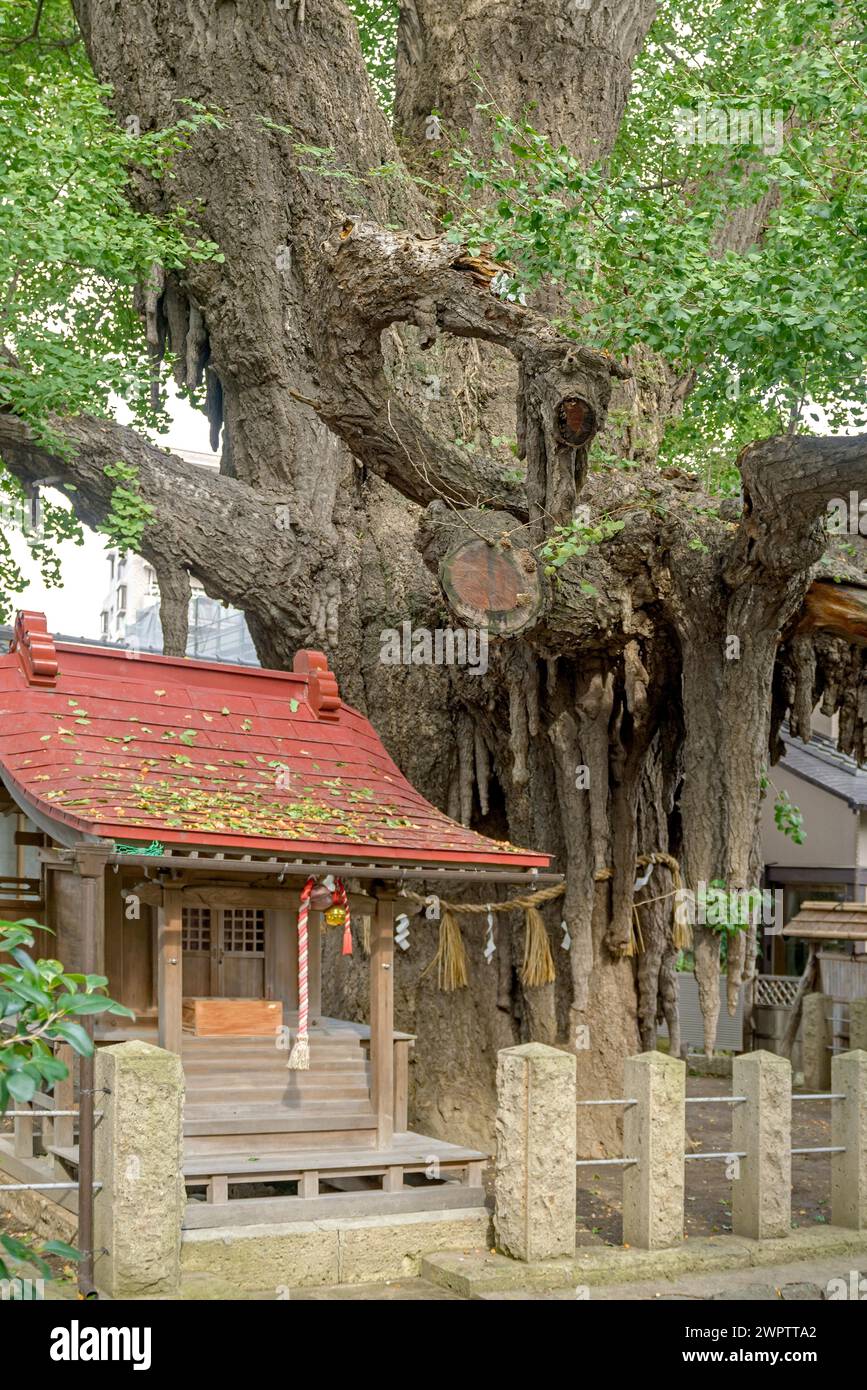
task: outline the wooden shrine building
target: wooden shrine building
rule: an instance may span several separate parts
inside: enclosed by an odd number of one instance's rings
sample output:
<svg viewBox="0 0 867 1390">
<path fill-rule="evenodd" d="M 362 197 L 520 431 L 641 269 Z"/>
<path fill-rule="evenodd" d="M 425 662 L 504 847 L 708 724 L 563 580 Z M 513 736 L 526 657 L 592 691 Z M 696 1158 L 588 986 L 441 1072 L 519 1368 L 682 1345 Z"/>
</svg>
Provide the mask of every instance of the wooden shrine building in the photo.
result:
<svg viewBox="0 0 867 1390">
<path fill-rule="evenodd" d="M 396 1209 L 444 1203 L 424 1174 L 435 1156 L 442 1179 L 459 1179 L 467 1203 L 478 1203 L 483 1154 L 411 1133 L 407 1126 L 407 1064 L 412 1038 L 393 1029 L 393 938 L 402 882 L 435 893 L 437 881 L 533 885 L 552 880 L 548 856 L 497 843 L 458 825 L 424 800 L 400 772 L 366 718 L 343 702 L 323 654 L 301 650 L 287 673 L 53 641 L 41 613 L 18 614 L 11 649 L 0 659 L 0 812 L 19 818 L 16 842 L 39 854 L 39 874 L 2 879 L 0 917 L 42 920 L 56 935 L 40 934 L 39 954 L 59 958 L 67 968 L 106 974 L 111 995 L 135 1011 L 135 1023 L 97 1029 L 98 1042 L 144 1038 L 182 1055 L 186 1086 L 184 1169 L 191 1225 L 219 1224 L 257 1200 L 239 1201 L 251 1184 L 297 1183 L 297 1193 L 281 1187 L 288 1208 L 320 1215 L 329 1196 L 366 1178 L 372 1193 L 403 1194 Z M 343 922 L 340 893 L 345 889 L 354 952 L 369 944 L 369 1026 L 322 1015 L 320 961 L 324 917 Z M 307 929 L 308 1070 L 286 1068 L 299 1032 L 299 909 L 314 880 Z M 48 1154 L 74 1174 L 78 1157 L 73 1134 Z"/>
</svg>

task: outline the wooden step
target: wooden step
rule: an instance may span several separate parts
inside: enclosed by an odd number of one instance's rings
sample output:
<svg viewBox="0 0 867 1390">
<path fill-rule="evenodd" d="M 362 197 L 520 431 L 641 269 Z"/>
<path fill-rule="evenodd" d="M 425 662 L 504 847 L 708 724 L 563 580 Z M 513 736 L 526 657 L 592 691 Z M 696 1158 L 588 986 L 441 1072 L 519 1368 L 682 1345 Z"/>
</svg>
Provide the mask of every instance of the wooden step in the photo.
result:
<svg viewBox="0 0 867 1390">
<path fill-rule="evenodd" d="M 184 1053 L 194 1054 L 207 1053 L 218 1050 L 236 1055 L 240 1051 L 273 1051 L 286 1050 L 278 1047 L 278 1041 L 288 1039 L 289 1043 L 294 1041 L 295 1033 L 291 1029 L 288 1034 L 268 1036 L 240 1035 L 229 1037 L 218 1035 L 201 1035 L 183 1034 L 182 1049 Z M 338 1034 L 327 1035 L 310 1033 L 308 1037 L 310 1050 L 341 1050 L 359 1052 L 363 1051 L 362 1041 L 353 1035 Z"/>
<path fill-rule="evenodd" d="M 311 1130 L 292 1131 L 290 1137 L 284 1132 L 226 1135 L 222 1134 L 186 1135 L 184 1141 L 184 1158 L 201 1155 L 220 1156 L 228 1150 L 249 1152 L 259 1154 L 285 1152 L 287 1145 L 291 1145 L 293 1150 L 306 1151 L 312 1148 L 320 1148 L 325 1144 L 339 1143 L 343 1147 L 361 1151 L 369 1151 L 374 1148 L 376 1135 L 375 1126 L 371 1125 L 363 1128 L 335 1130 Z"/>
<path fill-rule="evenodd" d="M 255 1051 L 202 1053 L 191 1055 L 184 1050 L 181 1061 L 185 1070 L 200 1071 L 207 1069 L 224 1070 L 244 1069 L 251 1066 L 278 1067 L 288 1070 L 289 1050 L 267 1049 L 260 1052 Z M 314 1070 L 325 1066 L 351 1067 L 368 1064 L 369 1059 L 359 1050 L 338 1048 L 333 1050 L 327 1049 L 316 1049 L 311 1052 L 309 1069 Z"/>
<path fill-rule="evenodd" d="M 272 1085 L 282 1082 L 303 1085 L 308 1082 L 315 1084 L 329 1084 L 333 1080 L 338 1083 L 342 1080 L 356 1082 L 366 1079 L 369 1070 L 361 1066 L 344 1065 L 338 1068 L 324 1069 L 313 1068 L 303 1071 L 292 1070 L 278 1066 L 256 1065 L 241 1069 L 237 1068 L 223 1070 L 212 1067 L 193 1072 L 185 1071 L 186 1087 L 203 1085 L 213 1087 L 238 1083 L 243 1084 L 263 1080 Z"/>
<path fill-rule="evenodd" d="M 370 1101 L 370 1089 L 362 1080 L 353 1085 L 340 1080 L 332 1086 L 318 1085 L 310 1081 L 301 1087 L 288 1086 L 283 1080 L 275 1084 L 254 1080 L 236 1082 L 231 1088 L 232 1102 L 247 1102 L 251 1105 L 263 1104 L 286 1105 L 307 1105 L 307 1101 Z M 185 1108 L 188 1112 L 191 1105 L 213 1105 L 216 1098 L 225 1098 L 226 1086 L 187 1086 Z"/>
<path fill-rule="evenodd" d="M 195 1098 L 184 1105 L 185 1118 L 196 1120 L 210 1116 L 219 1121 L 251 1115 L 257 1118 L 261 1116 L 300 1115 L 307 1113 L 317 1118 L 337 1111 L 355 1113 L 372 1110 L 369 1094 L 365 1092 L 358 1096 L 345 1100 L 330 1097 L 317 1097 L 303 1100 L 288 1098 L 283 1093 L 270 1097 L 261 1093 L 252 1092 L 241 1098 L 226 1097 L 219 1102 Z"/>
<path fill-rule="evenodd" d="M 182 1046 L 182 1056 L 184 1061 L 225 1060 L 236 1062 L 241 1059 L 268 1057 L 287 1061 L 292 1046 L 277 1047 L 273 1041 L 263 1040 L 263 1045 L 258 1048 L 245 1039 L 243 1047 L 232 1048 L 221 1041 L 214 1041 L 211 1046 L 190 1049 L 185 1042 Z M 320 1042 L 309 1047 L 311 1059 L 366 1058 L 366 1053 L 362 1048 L 337 1041 L 332 1045 Z"/>
<path fill-rule="evenodd" d="M 46 1152 L 56 1157 L 69 1168 L 77 1170 L 79 1162 L 79 1149 L 77 1144 L 71 1147 L 67 1147 L 50 1145 L 46 1147 Z"/>
<path fill-rule="evenodd" d="M 183 1059 L 183 1067 L 186 1078 L 209 1076 L 217 1077 L 246 1074 L 251 1071 L 269 1074 L 273 1071 L 286 1073 L 290 1070 L 287 1066 L 287 1054 L 281 1053 L 274 1059 L 262 1057 L 237 1057 L 233 1059 Z M 371 1068 L 362 1055 L 351 1057 L 315 1057 L 307 1071 L 297 1071 L 292 1074 L 300 1077 L 311 1075 L 325 1075 L 333 1073 L 369 1073 Z"/>
<path fill-rule="evenodd" d="M 209 1075 L 202 1077 L 187 1078 L 185 1089 L 188 1097 L 194 1094 L 215 1096 L 234 1094 L 235 1090 L 263 1087 L 273 1090 L 281 1090 L 293 1095 L 304 1095 L 311 1089 L 338 1090 L 345 1085 L 356 1090 L 359 1086 L 369 1090 L 369 1078 L 363 1073 L 344 1072 L 327 1074 L 305 1073 L 290 1073 L 279 1071 L 275 1073 L 251 1073 L 221 1077 Z"/>
<path fill-rule="evenodd" d="M 354 1103 L 337 1106 L 321 1102 L 312 1102 L 292 1112 L 284 1109 L 264 1111 L 251 1107 L 235 1113 L 215 1115 L 212 1107 L 202 1107 L 206 1114 L 185 1112 L 184 1125 L 184 1136 L 241 1135 L 246 1136 L 246 1142 L 239 1140 L 239 1146 L 246 1148 L 260 1135 L 281 1133 L 375 1129 L 376 1118 L 369 1104 Z M 316 1106 L 325 1106 L 317 1111 Z"/>
</svg>

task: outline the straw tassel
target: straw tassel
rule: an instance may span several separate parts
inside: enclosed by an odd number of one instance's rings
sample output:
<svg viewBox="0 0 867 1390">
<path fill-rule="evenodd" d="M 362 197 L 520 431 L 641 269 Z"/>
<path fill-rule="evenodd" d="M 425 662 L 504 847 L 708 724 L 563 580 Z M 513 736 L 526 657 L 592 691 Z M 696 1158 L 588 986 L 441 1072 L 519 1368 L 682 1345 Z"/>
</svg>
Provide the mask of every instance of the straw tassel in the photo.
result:
<svg viewBox="0 0 867 1390">
<path fill-rule="evenodd" d="M 468 985 L 467 963 L 464 945 L 457 919 L 451 910 L 445 909 L 440 919 L 438 949 L 423 974 L 437 965 L 438 988 L 446 992 L 452 992 Z"/>
<path fill-rule="evenodd" d="M 351 956 L 353 953 L 351 927 L 351 916 L 347 892 L 343 881 L 338 879 L 336 886 L 336 892 L 339 905 L 343 907 L 345 914 L 345 918 L 342 945 L 342 956 Z"/>
<path fill-rule="evenodd" d="M 524 955 L 521 973 L 522 984 L 529 987 L 552 983 L 555 979 L 555 971 L 547 931 L 542 917 L 537 907 L 529 906 L 525 910 L 525 919 L 526 925 Z"/>
</svg>

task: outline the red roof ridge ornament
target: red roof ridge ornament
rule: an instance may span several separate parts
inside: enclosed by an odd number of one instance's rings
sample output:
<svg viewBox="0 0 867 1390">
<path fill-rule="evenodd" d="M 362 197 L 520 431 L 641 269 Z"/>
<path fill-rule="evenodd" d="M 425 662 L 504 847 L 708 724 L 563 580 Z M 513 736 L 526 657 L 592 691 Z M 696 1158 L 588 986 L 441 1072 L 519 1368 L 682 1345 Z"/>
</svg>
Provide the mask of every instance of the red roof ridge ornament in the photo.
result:
<svg viewBox="0 0 867 1390">
<path fill-rule="evenodd" d="M 293 662 L 293 672 L 308 678 L 308 702 L 311 709 L 318 719 L 329 722 L 336 722 L 339 718 L 341 699 L 336 678 L 329 668 L 328 660 L 324 653 L 314 650 L 304 649 L 296 652 Z"/>
<path fill-rule="evenodd" d="M 46 614 L 34 611 L 20 609 L 16 615 L 14 631 L 9 650 L 18 653 L 19 661 L 28 684 L 32 686 L 52 688 L 56 686 L 59 668 L 53 636 L 48 632 Z"/>
</svg>

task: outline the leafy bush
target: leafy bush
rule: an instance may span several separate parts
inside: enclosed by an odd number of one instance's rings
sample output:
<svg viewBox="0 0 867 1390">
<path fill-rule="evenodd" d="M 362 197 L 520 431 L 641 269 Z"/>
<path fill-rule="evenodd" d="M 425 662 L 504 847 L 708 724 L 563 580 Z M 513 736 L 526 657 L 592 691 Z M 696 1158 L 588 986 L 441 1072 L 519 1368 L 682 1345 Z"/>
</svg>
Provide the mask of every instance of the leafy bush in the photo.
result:
<svg viewBox="0 0 867 1390">
<path fill-rule="evenodd" d="M 103 990 L 108 981 L 104 976 L 66 972 L 60 962 L 51 958 L 34 960 L 27 949 L 34 947 L 33 929 L 49 930 L 29 919 L 13 923 L 0 919 L 0 960 L 8 955 L 12 963 L 0 963 L 0 1117 L 12 1102 L 30 1103 L 37 1091 L 50 1092 L 58 1081 L 68 1077 L 68 1067 L 54 1055 L 51 1043 L 68 1043 L 78 1055 L 91 1056 L 95 1045 L 77 1018 L 106 1012 L 133 1018 L 132 1011 L 108 997 Z M 23 1263 L 36 1267 L 42 1277 L 50 1277 L 50 1269 L 43 1257 L 49 1253 L 76 1260 L 79 1254 L 64 1242 L 50 1241 L 36 1251 L 17 1238 L 0 1232 L 0 1279 L 15 1279 L 15 1268 Z"/>
</svg>

